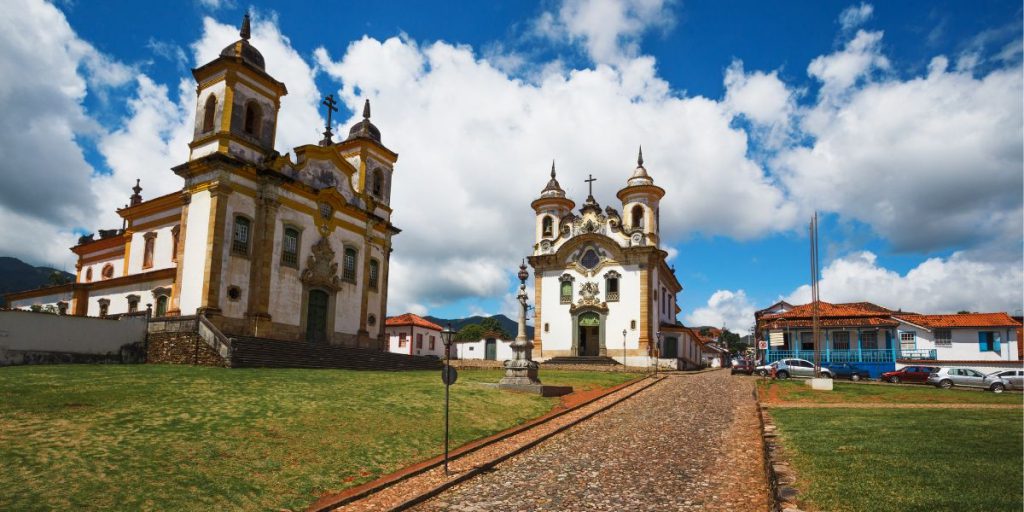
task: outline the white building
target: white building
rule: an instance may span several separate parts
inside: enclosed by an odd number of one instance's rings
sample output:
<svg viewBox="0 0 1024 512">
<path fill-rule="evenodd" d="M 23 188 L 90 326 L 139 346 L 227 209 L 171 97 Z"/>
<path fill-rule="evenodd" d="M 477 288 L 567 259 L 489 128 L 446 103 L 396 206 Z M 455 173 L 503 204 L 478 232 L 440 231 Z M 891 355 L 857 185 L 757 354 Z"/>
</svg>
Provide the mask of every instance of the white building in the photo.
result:
<svg viewBox="0 0 1024 512">
<path fill-rule="evenodd" d="M 934 356 L 929 358 L 949 364 L 954 361 L 970 362 L 987 361 L 1019 361 L 1017 330 L 1022 325 L 1004 313 L 967 313 L 934 315 L 916 314 L 894 314 L 894 319 L 898 320 L 897 335 L 901 351 L 934 351 Z"/>
<path fill-rule="evenodd" d="M 487 338 L 476 341 L 456 343 L 458 356 L 461 359 L 467 359 L 488 360 L 503 361 L 513 359 L 514 354 L 511 348 L 511 340 L 505 340 L 497 338 Z"/>
<path fill-rule="evenodd" d="M 646 366 L 659 348 L 656 344 L 662 326 L 676 326 L 676 296 L 683 288 L 666 262 L 667 253 L 660 248 L 659 203 L 666 191 L 656 185 L 644 167 L 641 153 L 636 168 L 618 194 L 623 213 L 609 206 L 603 210 L 590 193 L 577 214 L 573 212 L 575 204 L 560 187 L 552 164 L 551 178 L 540 197 L 531 204 L 535 212 L 536 245 L 529 261 L 535 272 L 535 328 L 533 356 L 538 360 L 569 356 L 606 356 L 631 365 Z"/>
<path fill-rule="evenodd" d="M 99 237 L 84 236 L 72 250 L 79 256 L 75 284 L 7 295 L 9 305 L 20 309 L 51 304 L 74 315 L 105 316 L 153 307 L 155 316 L 204 315 L 227 335 L 255 336 L 383 348 L 392 235 L 400 232 L 390 222 L 392 210 L 389 206 L 393 170 L 398 155 L 382 144 L 380 132 L 370 121 L 369 101 L 364 108 L 363 120 L 354 125 L 345 141 L 335 142 L 329 128 L 320 142 L 296 147 L 293 154 L 281 155 L 274 149 L 281 98 L 288 93 L 285 85 L 266 72 L 263 55 L 249 43 L 249 21 L 246 15 L 239 40 L 226 47 L 216 59 L 193 70 L 197 85 L 194 135 L 188 160 L 172 169 L 182 180 L 182 188 L 144 202 L 137 183 L 127 207 L 117 211 L 124 221 L 123 229 L 99 230 Z"/>
<path fill-rule="evenodd" d="M 410 313 L 386 319 L 385 329 L 388 341 L 387 347 L 390 352 L 400 354 L 423 356 L 433 356 L 444 358 L 444 347 L 441 335 L 443 328 L 417 315 Z M 456 358 L 454 346 L 451 358 Z"/>
</svg>

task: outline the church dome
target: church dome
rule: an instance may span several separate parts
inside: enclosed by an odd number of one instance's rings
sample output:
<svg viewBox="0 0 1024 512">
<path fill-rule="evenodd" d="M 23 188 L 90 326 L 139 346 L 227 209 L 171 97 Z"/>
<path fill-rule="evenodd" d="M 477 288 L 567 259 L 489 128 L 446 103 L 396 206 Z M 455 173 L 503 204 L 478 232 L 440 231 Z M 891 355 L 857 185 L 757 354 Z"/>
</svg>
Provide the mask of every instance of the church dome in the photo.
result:
<svg viewBox="0 0 1024 512">
<path fill-rule="evenodd" d="M 346 140 L 352 140 L 360 138 L 370 139 L 380 143 L 381 141 L 381 134 L 378 128 L 370 122 L 370 103 L 368 98 L 364 103 L 363 116 L 363 120 L 353 125 Z"/>
<path fill-rule="evenodd" d="M 632 175 L 627 181 L 628 186 L 637 186 L 652 185 L 654 184 L 653 180 L 649 175 L 643 164 L 642 148 L 639 148 L 637 166 Z"/>
<path fill-rule="evenodd" d="M 224 48 L 220 54 L 221 57 L 236 58 L 262 71 L 265 71 L 265 63 L 264 58 L 260 52 L 249 43 L 250 33 L 250 18 L 248 14 L 245 14 L 240 31 L 240 39 Z"/>
<path fill-rule="evenodd" d="M 556 178 L 555 164 L 553 160 L 551 171 L 551 178 L 541 193 L 541 198 L 545 198 L 554 197 L 563 198 L 565 197 L 565 193 Z"/>
</svg>

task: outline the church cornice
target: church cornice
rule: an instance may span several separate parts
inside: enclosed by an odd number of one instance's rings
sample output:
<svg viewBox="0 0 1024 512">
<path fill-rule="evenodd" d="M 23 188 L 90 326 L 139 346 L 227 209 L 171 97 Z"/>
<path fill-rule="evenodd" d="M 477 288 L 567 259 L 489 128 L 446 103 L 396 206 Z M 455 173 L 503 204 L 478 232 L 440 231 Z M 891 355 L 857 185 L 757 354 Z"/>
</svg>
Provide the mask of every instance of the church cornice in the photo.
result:
<svg viewBox="0 0 1024 512">
<path fill-rule="evenodd" d="M 621 202 L 626 202 L 626 197 L 633 195 L 647 195 L 659 200 L 665 196 L 665 189 L 655 185 L 636 185 L 634 186 L 628 186 L 619 190 L 616 196 Z"/>
<path fill-rule="evenodd" d="M 575 208 L 575 202 L 570 199 L 562 197 L 549 197 L 545 198 L 540 198 L 531 202 L 531 208 L 537 211 L 542 208 L 549 206 L 554 207 L 563 207 L 571 211 Z"/>
<path fill-rule="evenodd" d="M 204 81 L 211 84 L 220 80 L 209 80 L 221 71 L 225 71 L 224 80 L 233 80 L 232 74 L 247 75 L 280 96 L 287 95 L 288 91 L 284 83 L 278 81 L 266 72 L 251 65 L 238 58 L 221 56 L 208 63 L 193 69 L 192 74 L 198 84 L 205 86 Z"/>
</svg>

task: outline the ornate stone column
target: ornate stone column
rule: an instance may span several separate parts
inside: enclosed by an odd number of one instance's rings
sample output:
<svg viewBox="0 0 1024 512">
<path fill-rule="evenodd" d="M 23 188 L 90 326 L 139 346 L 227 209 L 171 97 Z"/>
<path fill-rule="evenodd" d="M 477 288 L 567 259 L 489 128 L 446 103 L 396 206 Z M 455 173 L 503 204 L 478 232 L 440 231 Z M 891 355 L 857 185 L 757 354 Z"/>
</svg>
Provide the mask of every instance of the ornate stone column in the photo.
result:
<svg viewBox="0 0 1024 512">
<path fill-rule="evenodd" d="M 526 336 L 526 316 L 528 296 L 526 290 L 525 281 L 529 275 L 524 262 L 520 267 L 518 275 L 521 282 L 520 288 L 517 298 L 521 306 L 518 321 L 518 332 L 516 338 L 511 344 L 513 352 L 513 359 L 505 361 L 504 366 L 506 370 L 506 376 L 499 381 L 499 386 L 530 386 L 539 385 L 538 371 L 539 365 L 531 359 L 533 344 Z"/>
</svg>

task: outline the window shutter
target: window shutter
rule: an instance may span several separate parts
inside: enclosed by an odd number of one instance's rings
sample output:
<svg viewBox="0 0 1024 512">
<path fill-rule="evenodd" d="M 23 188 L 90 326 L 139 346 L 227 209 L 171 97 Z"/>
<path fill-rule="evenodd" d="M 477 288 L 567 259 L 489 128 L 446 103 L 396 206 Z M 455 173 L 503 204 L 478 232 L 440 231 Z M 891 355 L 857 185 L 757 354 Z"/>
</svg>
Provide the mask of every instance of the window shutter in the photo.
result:
<svg viewBox="0 0 1024 512">
<path fill-rule="evenodd" d="M 982 352 L 986 351 L 986 333 L 984 332 L 978 332 L 979 344 L 979 352 Z"/>
</svg>

